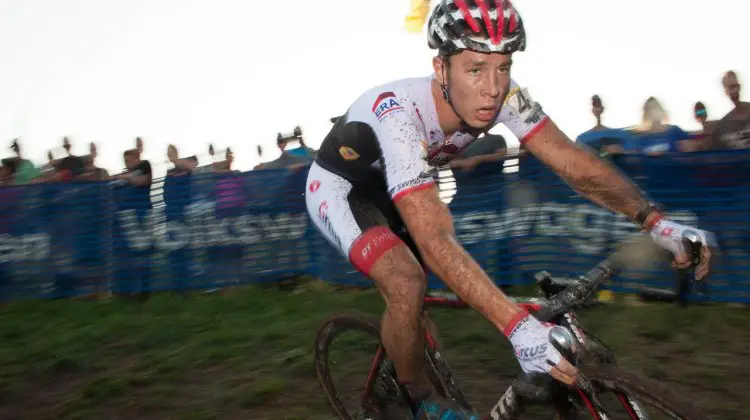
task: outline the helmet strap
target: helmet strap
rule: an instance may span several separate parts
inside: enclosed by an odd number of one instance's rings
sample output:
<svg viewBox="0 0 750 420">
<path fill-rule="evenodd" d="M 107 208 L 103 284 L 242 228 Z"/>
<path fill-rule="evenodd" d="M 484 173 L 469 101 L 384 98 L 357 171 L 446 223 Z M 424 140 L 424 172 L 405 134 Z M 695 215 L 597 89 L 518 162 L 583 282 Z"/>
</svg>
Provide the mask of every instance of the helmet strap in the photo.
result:
<svg viewBox="0 0 750 420">
<path fill-rule="evenodd" d="M 446 103 L 448 104 L 459 119 L 460 130 L 465 131 L 472 131 L 476 130 L 467 123 L 466 122 L 456 109 L 452 102 L 449 91 L 450 84 L 449 79 L 446 74 L 446 69 L 450 69 L 450 64 L 445 62 L 451 56 L 444 56 L 441 62 L 442 71 L 443 75 L 443 83 L 440 85 L 442 96 Z"/>
<path fill-rule="evenodd" d="M 445 85 L 441 85 L 441 90 L 442 96 L 445 101 L 450 104 L 450 99 L 448 90 L 446 86 Z"/>
</svg>

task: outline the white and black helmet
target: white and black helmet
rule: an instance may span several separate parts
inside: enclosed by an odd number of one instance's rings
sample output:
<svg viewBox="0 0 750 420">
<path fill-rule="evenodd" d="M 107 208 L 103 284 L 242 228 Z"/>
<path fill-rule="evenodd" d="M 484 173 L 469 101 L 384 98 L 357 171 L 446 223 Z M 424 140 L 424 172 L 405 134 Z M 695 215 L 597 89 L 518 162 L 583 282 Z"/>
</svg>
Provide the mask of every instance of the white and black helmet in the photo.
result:
<svg viewBox="0 0 750 420">
<path fill-rule="evenodd" d="M 440 0 L 429 19 L 428 30 L 428 41 L 430 48 L 438 49 L 441 55 L 451 55 L 466 49 L 478 52 L 508 54 L 525 49 L 526 39 L 523 23 L 520 16 L 509 0 Z"/>
</svg>

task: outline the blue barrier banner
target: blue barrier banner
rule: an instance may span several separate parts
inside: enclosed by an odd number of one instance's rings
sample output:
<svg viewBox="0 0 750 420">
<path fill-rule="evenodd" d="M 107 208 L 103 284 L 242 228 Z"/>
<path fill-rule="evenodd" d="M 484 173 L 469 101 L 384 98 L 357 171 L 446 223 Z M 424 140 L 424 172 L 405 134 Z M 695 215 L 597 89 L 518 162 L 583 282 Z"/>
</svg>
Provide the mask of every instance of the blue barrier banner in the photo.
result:
<svg viewBox="0 0 750 420">
<path fill-rule="evenodd" d="M 165 290 L 210 289 L 310 275 L 333 282 L 366 285 L 371 284 L 317 233 L 307 217 L 304 200 L 307 167 L 295 171 L 276 169 L 239 173 L 178 175 L 169 173 L 149 189 L 106 182 L 38 184 L 0 188 L 0 300 L 65 297 L 98 293 L 124 294 Z M 458 239 L 499 285 L 532 284 L 534 272 L 545 269 L 555 275 L 578 275 L 612 252 L 619 242 L 638 231 L 633 223 L 582 198 L 531 156 L 523 156 L 516 167 L 495 163 L 480 165 L 470 172 L 458 171 L 441 178 L 441 196 L 449 200 Z M 654 200 L 664 205 L 673 219 L 716 233 L 720 244 L 710 277 L 699 298 L 717 301 L 750 302 L 750 284 L 744 279 L 750 260 L 750 189 L 750 153 L 749 152 L 700 153 L 659 156 L 627 155 L 613 157 L 613 164 L 629 176 Z M 664 261 L 624 272 L 608 286 L 615 291 L 634 291 L 644 286 L 672 288 L 677 280 L 664 255 Z M 440 280 L 430 275 L 430 287 L 444 287 Z"/>
</svg>

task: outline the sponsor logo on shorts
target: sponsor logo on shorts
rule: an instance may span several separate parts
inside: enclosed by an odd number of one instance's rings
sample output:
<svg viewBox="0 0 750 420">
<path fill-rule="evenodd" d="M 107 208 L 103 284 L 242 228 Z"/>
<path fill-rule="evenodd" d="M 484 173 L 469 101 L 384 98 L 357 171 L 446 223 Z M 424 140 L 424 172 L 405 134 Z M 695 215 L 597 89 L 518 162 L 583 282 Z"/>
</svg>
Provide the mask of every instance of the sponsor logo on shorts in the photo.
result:
<svg viewBox="0 0 750 420">
<path fill-rule="evenodd" d="M 314 180 L 310 183 L 309 187 L 309 191 L 312 193 L 316 192 L 320 187 L 321 183 L 319 180 Z"/>
<path fill-rule="evenodd" d="M 319 215 L 320 219 L 325 221 L 326 218 L 327 220 L 327 216 L 328 206 L 327 201 L 322 201 L 319 207 Z"/>
<path fill-rule="evenodd" d="M 346 146 L 341 146 L 339 149 L 339 154 L 346 160 L 350 161 L 358 159 L 360 156 L 355 150 L 350 147 Z"/>
<path fill-rule="evenodd" d="M 364 246 L 361 251 L 361 255 L 363 259 L 368 259 L 373 251 L 378 249 L 385 244 L 389 244 L 394 241 L 394 234 L 390 231 L 383 231 L 376 236 L 372 237 Z"/>
<path fill-rule="evenodd" d="M 324 224 L 334 243 L 340 250 L 341 246 L 341 241 L 339 237 L 331 224 L 330 220 L 327 215 L 328 209 L 328 205 L 327 201 L 322 201 L 319 207 L 319 217 L 323 224 Z"/>
<path fill-rule="evenodd" d="M 378 120 L 379 121 L 386 116 L 403 110 L 403 108 L 396 100 L 396 95 L 392 92 L 384 92 L 379 95 L 374 104 L 372 108 L 372 111 Z"/>
</svg>

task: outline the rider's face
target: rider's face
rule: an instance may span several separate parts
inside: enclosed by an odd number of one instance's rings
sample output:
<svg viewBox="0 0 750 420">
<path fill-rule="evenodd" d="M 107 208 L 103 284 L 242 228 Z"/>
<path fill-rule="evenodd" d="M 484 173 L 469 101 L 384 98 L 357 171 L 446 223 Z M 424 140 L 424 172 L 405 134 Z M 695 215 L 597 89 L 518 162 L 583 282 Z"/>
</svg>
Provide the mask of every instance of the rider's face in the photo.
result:
<svg viewBox="0 0 750 420">
<path fill-rule="evenodd" d="M 450 58 L 450 69 L 441 65 L 436 59 L 435 69 L 440 81 L 448 84 L 452 104 L 466 123 L 473 127 L 480 128 L 486 127 L 494 121 L 508 91 L 510 82 L 510 70 L 512 63 L 511 55 L 491 54 L 480 53 L 466 50 Z"/>
</svg>

